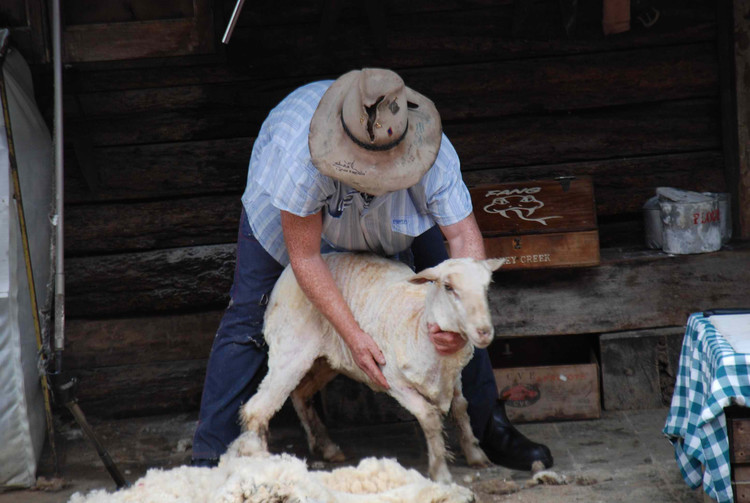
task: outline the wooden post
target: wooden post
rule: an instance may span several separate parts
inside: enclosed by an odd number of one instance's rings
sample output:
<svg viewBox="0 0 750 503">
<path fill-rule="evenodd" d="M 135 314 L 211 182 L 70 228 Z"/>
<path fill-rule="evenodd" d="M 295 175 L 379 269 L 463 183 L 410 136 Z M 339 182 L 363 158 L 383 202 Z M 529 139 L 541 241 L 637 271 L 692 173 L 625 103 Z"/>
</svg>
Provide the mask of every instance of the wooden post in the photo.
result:
<svg viewBox="0 0 750 503">
<path fill-rule="evenodd" d="M 750 237 L 750 0 L 735 0 L 734 5 L 735 49 L 735 58 L 737 101 L 739 160 L 738 195 L 737 206 L 739 210 L 739 237 L 746 239 Z"/>
<path fill-rule="evenodd" d="M 734 229 L 735 237 L 742 239 L 750 239 L 750 0 L 734 0 L 731 4 L 727 2 L 718 2 L 718 40 L 721 74 L 721 91 L 724 152 L 727 169 L 727 185 L 732 194 Z"/>
</svg>

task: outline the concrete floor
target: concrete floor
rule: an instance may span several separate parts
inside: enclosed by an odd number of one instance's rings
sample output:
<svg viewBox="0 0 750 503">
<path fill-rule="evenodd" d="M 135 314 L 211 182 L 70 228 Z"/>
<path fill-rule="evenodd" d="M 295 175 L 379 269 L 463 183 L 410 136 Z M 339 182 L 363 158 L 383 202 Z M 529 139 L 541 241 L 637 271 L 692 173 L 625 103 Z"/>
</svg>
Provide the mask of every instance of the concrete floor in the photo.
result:
<svg viewBox="0 0 750 503">
<path fill-rule="evenodd" d="M 473 489 L 478 503 L 501 502 L 553 502 L 699 503 L 703 501 L 702 490 L 691 491 L 682 480 L 675 462 L 671 445 L 661 433 L 667 409 L 604 413 L 601 419 L 594 420 L 517 425 L 526 435 L 549 446 L 555 459 L 554 471 L 566 477 L 568 484 L 525 487 L 530 474 L 497 467 L 477 470 L 467 467 L 459 454 L 451 467 L 455 481 Z M 119 468 L 130 482 L 134 482 L 150 467 L 171 467 L 187 463 L 190 457 L 190 441 L 195 423 L 195 414 L 176 415 L 101 422 L 92 420 L 92 426 Z M 60 453 L 62 478 L 66 485 L 59 491 L 19 490 L 0 494 L 0 503 L 55 503 L 67 501 L 74 492 L 87 492 L 96 488 L 114 489 L 114 484 L 93 449 L 73 422 L 58 427 L 58 449 Z M 354 465 L 362 456 L 396 457 L 402 465 L 416 468 L 425 473 L 427 458 L 422 432 L 415 422 L 331 429 L 331 436 L 341 445 Z M 300 427 L 271 424 L 272 452 L 286 451 L 303 458 L 307 457 L 306 445 Z M 48 476 L 52 474 L 51 456 L 44 454 L 39 473 Z M 514 481 L 520 490 L 510 494 L 501 494 Z M 333 466 L 312 461 L 312 469 L 329 469 Z"/>
</svg>

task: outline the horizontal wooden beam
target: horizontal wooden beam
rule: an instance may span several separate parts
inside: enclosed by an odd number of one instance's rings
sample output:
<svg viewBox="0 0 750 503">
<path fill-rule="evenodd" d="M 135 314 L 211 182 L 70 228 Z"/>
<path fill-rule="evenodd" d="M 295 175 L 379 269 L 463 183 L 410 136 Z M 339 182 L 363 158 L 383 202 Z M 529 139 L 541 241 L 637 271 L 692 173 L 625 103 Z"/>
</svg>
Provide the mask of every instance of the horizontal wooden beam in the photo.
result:
<svg viewBox="0 0 750 503">
<path fill-rule="evenodd" d="M 434 101 L 444 121 L 485 118 L 546 111 L 585 109 L 699 97 L 715 96 L 719 78 L 714 43 L 704 43 L 568 56 L 556 58 L 534 58 L 478 64 L 406 69 L 400 72 L 407 85 L 421 92 Z M 256 109 L 267 112 L 286 95 L 305 82 L 299 79 L 277 79 L 268 81 L 215 83 L 209 77 L 206 82 L 185 86 L 171 86 L 89 93 L 77 92 L 66 97 L 66 118 L 71 119 L 81 116 L 103 116 L 187 109 L 223 105 L 249 111 Z"/>
<path fill-rule="evenodd" d="M 264 81 L 268 76 L 297 78 L 299 82 L 334 77 L 353 68 L 361 67 L 363 59 L 371 66 L 401 69 L 523 59 L 532 54 L 543 56 L 559 56 L 660 47 L 714 41 L 716 34 L 715 10 L 707 3 L 697 5 L 673 0 L 660 2 L 661 20 L 648 30 L 632 30 L 614 37 L 602 37 L 600 19 L 586 14 L 589 9 L 580 8 L 578 26 L 589 25 L 571 38 L 564 34 L 561 21 L 556 36 L 514 37 L 512 31 L 514 8 L 512 1 L 494 2 L 437 2 L 423 0 L 389 5 L 388 23 L 383 28 L 386 35 L 386 49 L 378 52 L 374 46 L 364 11 L 356 2 L 349 6 L 351 13 L 342 15 L 337 31 L 344 41 L 325 53 L 321 52 L 318 35 L 321 14 L 319 5 L 294 2 L 283 7 L 276 4 L 246 4 L 242 12 L 241 21 L 227 49 L 234 64 L 186 64 L 166 65 L 159 61 L 140 60 L 133 68 L 133 62 L 124 62 L 116 66 L 111 64 L 79 64 L 66 71 L 64 90 L 76 89 L 80 93 L 116 90 L 193 85 L 207 82 L 220 83 Z M 557 11 L 549 13 L 550 25 L 560 16 Z M 552 8 L 560 8 L 550 1 Z"/>
<path fill-rule="evenodd" d="M 707 144 L 718 145 L 720 128 L 717 114 L 718 102 L 712 98 L 652 103 L 635 103 L 625 107 L 576 111 L 569 113 L 516 116 L 487 122 L 453 123 L 444 117 L 444 130 L 464 159 L 474 169 L 490 163 L 506 165 L 535 163 L 540 155 L 534 152 L 554 150 L 557 155 L 551 160 L 558 162 L 570 160 L 572 154 L 602 158 L 636 154 L 641 155 L 668 150 L 694 150 L 706 148 Z M 95 147 L 209 140 L 256 135 L 269 107 L 245 108 L 226 104 L 215 106 L 163 111 L 146 112 L 135 115 L 96 116 L 71 120 L 71 128 L 86 138 Z M 481 114 L 481 105 L 477 102 L 462 109 L 465 114 Z"/>
<path fill-rule="evenodd" d="M 716 100 L 689 100 L 632 106 L 610 110 L 579 111 L 568 114 L 537 116 L 520 116 L 513 119 L 486 123 L 444 124 L 444 130 L 459 154 L 464 171 L 491 168 L 605 159 L 718 149 L 720 132 Z"/>
<path fill-rule="evenodd" d="M 443 128 L 461 157 L 464 169 L 469 170 L 503 166 L 533 165 L 539 163 L 552 163 L 713 149 L 719 147 L 720 128 L 717 115 L 718 103 L 711 98 L 661 103 L 633 105 L 628 107 L 536 116 L 518 116 L 513 119 L 487 122 L 445 123 Z M 175 112 L 88 119 L 75 125 L 80 134 L 86 135 L 95 147 L 219 139 L 234 136 L 245 137 L 255 135 L 263 118 L 260 114 L 254 117 L 238 109 L 197 109 Z"/>
<path fill-rule="evenodd" d="M 103 319 L 99 320 L 87 319 L 71 319 L 66 321 L 66 328 L 64 362 L 67 369 L 91 368 L 178 361 L 207 359 L 223 310 L 210 310 L 196 313 Z"/>
<path fill-rule="evenodd" d="M 138 312 L 145 313 L 184 309 L 193 310 L 209 307 L 220 307 L 226 305 L 233 275 L 236 244 L 198 246 L 138 253 L 72 258 L 66 260 L 66 315 L 70 317 L 97 317 Z"/>
<path fill-rule="evenodd" d="M 77 398 L 82 408 L 89 415 L 103 417 L 117 417 L 138 416 L 163 413 L 173 413 L 198 410 L 205 377 L 206 359 L 196 360 L 151 363 L 114 367 L 104 367 L 89 369 L 79 369 L 74 372 L 79 382 Z"/>
<path fill-rule="evenodd" d="M 71 153 L 65 160 L 65 204 L 85 202 L 148 199 L 220 193 L 242 193 L 247 177 L 247 167 L 255 137 L 241 137 L 212 140 L 96 148 L 93 159 L 96 178 L 92 184 L 84 179 L 79 159 Z"/>
<path fill-rule="evenodd" d="M 191 54 L 211 53 L 215 43 L 210 29 L 212 20 L 204 12 L 201 18 L 170 19 L 157 21 L 86 24 L 74 26 L 66 26 L 63 35 L 63 40 L 66 63 L 120 59 L 133 59 L 147 57 L 162 57 Z"/>
<path fill-rule="evenodd" d="M 255 24 L 237 29 L 233 37 L 233 44 L 228 47 L 228 58 L 252 65 L 256 69 L 280 75 L 295 76 L 335 72 L 339 73 L 362 66 L 362 60 L 367 61 L 368 66 L 394 68 L 442 65 L 448 63 L 467 63 L 518 58 L 526 54 L 553 55 L 610 51 L 630 47 L 669 45 L 698 40 L 711 40 L 715 35 L 715 11 L 708 6 L 685 8 L 671 1 L 664 8 L 660 5 L 662 20 L 649 30 L 636 30 L 614 37 L 602 37 L 600 19 L 589 23 L 579 36 L 567 37 L 563 28 L 563 21 L 552 2 L 547 2 L 552 9 L 541 14 L 549 20 L 542 33 L 534 33 L 529 36 L 514 36 L 514 5 L 502 5 L 485 9 L 461 9 L 454 11 L 421 12 L 413 15 L 390 15 L 385 27 L 386 48 L 373 42 L 374 37 L 364 17 L 339 21 L 323 41 L 319 38 L 319 23 L 289 25 Z"/>
<path fill-rule="evenodd" d="M 565 271 L 520 271 L 497 274 L 490 295 L 497 337 L 493 347 L 514 336 L 596 334 L 684 325 L 689 313 L 709 308 L 745 306 L 750 295 L 750 272 L 745 266 L 750 259 L 750 243 L 736 248 L 704 255 L 674 256 L 652 252 L 630 254 L 606 252 L 600 267 Z M 96 415 L 131 415 L 196 409 L 200 398 L 206 359 L 223 309 L 198 310 L 195 295 L 173 278 L 162 278 L 161 286 L 153 282 L 142 303 L 157 302 L 156 290 L 179 299 L 190 297 L 191 313 L 165 313 L 148 316 L 119 315 L 101 319 L 77 318 L 106 311 L 106 303 L 117 298 L 106 288 L 102 288 L 98 303 L 87 312 L 76 308 L 67 322 L 65 364 L 81 381 L 80 401 L 87 412 Z M 79 294 L 72 292 L 73 307 L 78 305 Z"/>
<path fill-rule="evenodd" d="M 95 187 L 89 187 L 78 169 L 75 157 L 66 160 L 66 203 L 74 220 L 78 211 L 76 203 L 107 201 L 125 201 L 134 202 L 139 199 L 154 199 L 242 193 L 247 177 L 247 163 L 252 145 L 252 137 L 225 140 L 100 148 L 97 153 L 97 178 Z M 498 167 L 463 172 L 464 180 L 470 186 L 511 181 L 587 175 L 594 179 L 598 216 L 637 212 L 647 198 L 652 196 L 654 187 L 663 186 L 677 186 L 687 190 L 720 192 L 726 190 L 723 174 L 723 157 L 717 150 L 671 154 L 537 165 Z M 87 220 L 71 226 L 72 233 L 81 225 L 101 225 Z M 117 218 L 129 218 L 126 212 Z M 87 247 L 75 245 L 79 250 Z"/>
<path fill-rule="evenodd" d="M 242 207 L 239 194 L 235 194 L 149 201 L 138 203 L 115 203 L 69 207 L 66 213 L 65 225 L 66 239 L 66 254 L 73 255 L 162 249 L 223 243 L 236 242 L 238 224 Z"/>
<path fill-rule="evenodd" d="M 492 290 L 499 336 L 574 334 L 634 329 L 644 326 L 677 325 L 692 310 L 744 304 L 750 291 L 745 285 L 750 285 L 750 273 L 742 260 L 750 259 L 750 248 L 742 247 L 704 255 L 672 256 L 652 252 L 623 261 L 617 261 L 604 250 L 600 267 L 573 270 L 509 272 L 501 274 Z M 67 314 L 71 317 L 100 317 L 125 314 L 204 309 L 225 305 L 233 273 L 235 244 L 205 246 L 134 254 L 73 258 L 67 261 Z M 586 316 L 587 309 L 598 308 Z"/>
<path fill-rule="evenodd" d="M 694 255 L 670 255 L 653 251 L 623 253 L 616 250 L 603 250 L 601 266 L 592 268 L 563 271 L 541 271 L 507 272 L 497 276 L 491 291 L 491 302 L 496 328 L 496 337 L 503 338 L 538 335 L 557 335 L 611 332 L 653 327 L 676 326 L 683 325 L 690 313 L 716 307 L 731 307 L 746 306 L 750 297 L 750 268 L 745 267 L 750 259 L 750 244 L 746 243 L 714 253 Z"/>
<path fill-rule="evenodd" d="M 675 186 L 686 190 L 723 192 L 727 188 L 722 174 L 723 158 L 718 150 L 708 150 L 682 153 L 636 157 L 613 158 L 589 161 L 510 167 L 465 171 L 462 176 L 469 187 L 508 181 L 518 181 L 538 179 L 548 179 L 563 176 L 591 176 L 594 182 L 594 195 L 597 206 L 597 216 L 602 217 L 639 212 L 644 202 L 654 195 L 654 188 L 661 186 Z"/>
<path fill-rule="evenodd" d="M 673 256 L 653 251 L 629 252 L 603 249 L 600 267 L 562 270 L 505 271 L 497 274 L 489 295 L 498 338 L 537 335 L 562 335 L 603 333 L 654 327 L 683 325 L 689 313 L 710 308 L 744 306 L 750 296 L 750 271 L 746 266 L 750 257 L 750 244 L 742 244 L 709 254 Z M 234 244 L 174 251 L 75 259 L 68 268 L 67 310 L 71 325 L 68 329 L 81 334 L 70 336 L 84 346 L 98 334 L 115 334 L 132 331 L 135 338 L 142 327 L 155 344 L 173 344 L 180 347 L 183 336 L 203 340 L 208 337 L 183 328 L 192 324 L 214 332 L 213 323 L 219 318 L 212 306 L 224 307 L 232 277 Z M 150 312 L 155 316 L 139 317 L 133 311 Z M 183 309 L 183 314 L 169 312 Z"/>
</svg>

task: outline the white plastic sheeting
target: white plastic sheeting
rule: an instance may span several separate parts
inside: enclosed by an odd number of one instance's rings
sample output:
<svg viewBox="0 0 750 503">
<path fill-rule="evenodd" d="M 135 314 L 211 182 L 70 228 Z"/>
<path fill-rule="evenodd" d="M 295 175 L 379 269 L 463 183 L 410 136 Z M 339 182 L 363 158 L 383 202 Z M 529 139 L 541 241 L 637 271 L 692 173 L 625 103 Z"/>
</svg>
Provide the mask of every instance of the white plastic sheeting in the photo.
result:
<svg viewBox="0 0 750 503">
<path fill-rule="evenodd" d="M 37 347 L 18 214 L 14 203 L 6 123 L 0 114 L 0 488 L 27 487 L 35 483 L 37 465 L 45 438 L 45 419 L 43 399 L 37 367 Z M 39 308 L 49 305 L 50 247 L 53 234 L 49 218 L 54 202 L 54 167 L 51 135 L 36 106 L 30 71 L 22 56 L 11 49 L 1 61 L 9 109 L 11 131 L 15 150 L 28 233 L 38 304 Z"/>
</svg>

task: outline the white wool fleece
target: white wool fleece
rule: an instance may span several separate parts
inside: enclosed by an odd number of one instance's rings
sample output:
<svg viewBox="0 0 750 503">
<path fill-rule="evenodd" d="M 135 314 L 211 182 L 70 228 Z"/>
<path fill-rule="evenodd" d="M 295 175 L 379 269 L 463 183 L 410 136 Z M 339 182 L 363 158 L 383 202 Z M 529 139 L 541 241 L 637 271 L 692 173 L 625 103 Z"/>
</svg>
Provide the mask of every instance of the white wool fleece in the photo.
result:
<svg viewBox="0 0 750 503">
<path fill-rule="evenodd" d="M 410 503 L 414 502 L 435 503 L 467 503 L 474 500 L 470 490 L 456 484 L 442 484 L 430 481 L 414 470 L 405 468 L 392 459 L 364 458 L 357 467 L 340 468 L 333 471 L 308 471 L 304 461 L 286 454 L 278 455 L 246 457 L 223 456 L 217 468 L 179 467 L 170 470 L 152 469 L 131 487 L 112 493 L 97 489 L 85 495 L 74 493 L 68 503 L 305 503 Z"/>
</svg>

